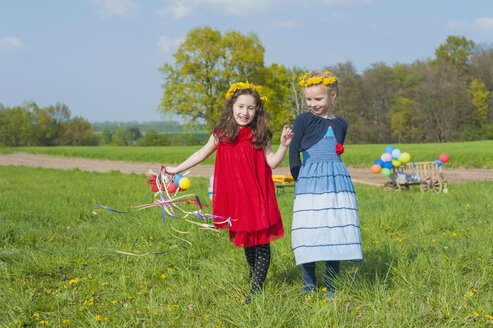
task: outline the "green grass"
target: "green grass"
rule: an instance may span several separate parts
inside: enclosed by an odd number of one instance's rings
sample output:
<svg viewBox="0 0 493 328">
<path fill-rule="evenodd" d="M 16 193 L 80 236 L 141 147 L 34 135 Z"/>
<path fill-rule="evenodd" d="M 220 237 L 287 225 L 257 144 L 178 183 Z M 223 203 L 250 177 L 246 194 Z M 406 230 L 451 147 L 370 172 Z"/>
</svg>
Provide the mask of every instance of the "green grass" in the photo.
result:
<svg viewBox="0 0 493 328">
<path fill-rule="evenodd" d="M 339 292 L 335 298 L 325 300 L 320 292 L 306 298 L 301 292 L 301 271 L 295 264 L 290 242 L 292 191 L 277 194 L 286 232 L 285 236 L 272 244 L 272 261 L 264 290 L 249 306 L 240 305 L 249 289 L 247 266 L 243 251 L 229 243 L 227 233 L 195 229 L 191 224 L 170 218 L 165 228 L 158 208 L 119 214 L 99 209 L 94 202 L 118 209 L 149 203 L 152 195 L 144 175 L 53 170 L 3 166 L 0 179 L 0 326 L 44 326 L 79 327 L 103 326 L 110 327 L 199 327 L 406 327 L 457 326 L 480 327 L 493 324 L 491 277 L 493 273 L 493 229 L 492 214 L 493 184 L 489 182 L 449 185 L 449 194 L 423 194 L 416 188 L 400 193 L 364 185 L 356 185 L 364 258 L 364 262 L 343 262 L 338 280 Z M 193 178 L 189 193 L 197 193 L 206 205 L 210 204 L 207 198 L 208 179 Z M 167 252 L 163 254 L 138 257 L 119 254 L 115 250 L 141 254 Z M 173 230 L 191 231 L 184 235 Z"/>
<path fill-rule="evenodd" d="M 74 147 L 64 146 L 62 147 L 0 147 L 0 153 L 8 153 L 23 152 L 58 156 L 127 161 L 142 162 L 150 162 L 172 164 L 180 163 L 194 152 L 201 148 L 201 146 L 139 147 L 116 147 L 108 146 L 88 147 Z M 484 168 L 493 168 L 493 140 L 482 141 L 446 143 L 412 144 L 393 144 L 403 152 L 410 153 L 413 161 L 432 161 L 438 158 L 441 153 L 448 153 L 451 159 L 446 165 L 447 167 Z M 362 167 L 371 167 L 375 160 L 380 158 L 381 154 L 385 151 L 385 145 L 377 144 L 369 145 L 346 145 L 342 158 L 347 166 Z M 213 164 L 215 159 L 215 153 L 202 163 L 207 164 Z M 288 166 L 288 159 L 287 155 L 281 165 Z M 275 144 L 272 148 L 277 149 Z"/>
</svg>

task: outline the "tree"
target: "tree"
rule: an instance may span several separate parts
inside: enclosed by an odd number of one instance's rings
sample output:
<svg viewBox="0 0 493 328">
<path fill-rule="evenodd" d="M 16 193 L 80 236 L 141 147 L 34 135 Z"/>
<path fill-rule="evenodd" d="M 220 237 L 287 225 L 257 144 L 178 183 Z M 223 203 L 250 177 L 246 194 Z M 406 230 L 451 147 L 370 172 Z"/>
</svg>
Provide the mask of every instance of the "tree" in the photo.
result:
<svg viewBox="0 0 493 328">
<path fill-rule="evenodd" d="M 396 97 L 397 92 L 399 88 L 399 81 L 393 69 L 382 63 L 375 63 L 363 73 L 362 80 L 363 97 L 367 102 L 361 109 L 362 115 L 365 119 L 367 126 L 367 136 L 365 142 L 374 143 L 385 143 L 391 141 L 390 120 L 390 109 Z"/>
<path fill-rule="evenodd" d="M 420 112 L 420 130 L 422 134 L 422 140 L 419 142 L 449 142 L 459 140 L 460 134 L 460 126 L 468 121 L 471 116 L 471 104 L 466 91 L 467 87 L 466 77 L 458 71 L 452 68 L 451 64 L 444 62 L 431 67 L 426 74 L 423 81 L 416 87 L 415 100 Z"/>
<path fill-rule="evenodd" d="M 436 58 L 434 63 L 442 61 L 446 62 L 450 64 L 457 69 L 462 70 L 466 67 L 469 62 L 469 59 L 472 54 L 475 45 L 473 41 L 469 40 L 462 36 L 448 36 L 445 43 L 441 44 L 435 51 Z"/>
<path fill-rule="evenodd" d="M 36 142 L 32 121 L 33 121 L 31 109 L 37 108 L 36 103 L 27 103 L 22 106 L 18 106 L 11 108 L 3 108 L 0 112 L 0 145 L 3 145 L 11 147 L 24 146 L 32 146 L 37 145 Z"/>
<path fill-rule="evenodd" d="M 470 84 L 468 92 L 472 99 L 471 100 L 474 107 L 475 108 L 474 123 L 480 126 L 483 124 L 487 123 L 488 105 L 487 100 L 490 92 L 485 89 L 485 84 L 479 80 L 475 79 Z"/>
<path fill-rule="evenodd" d="M 112 140 L 112 132 L 108 129 L 104 129 L 102 132 L 101 136 L 101 140 L 100 143 L 104 145 L 110 144 Z"/>
<path fill-rule="evenodd" d="M 120 128 L 118 128 L 113 134 L 111 145 L 118 146 L 127 146 L 132 143 L 131 142 L 131 138 L 130 134 L 125 131 L 124 129 Z"/>
<path fill-rule="evenodd" d="M 67 123 L 67 127 L 63 139 L 63 145 L 82 146 L 91 146 L 96 145 L 96 136 L 90 123 L 86 120 L 81 117 L 75 117 Z"/>
<path fill-rule="evenodd" d="M 165 63 L 160 69 L 165 79 L 163 86 L 164 94 L 158 110 L 164 113 L 176 113 L 183 116 L 189 122 L 206 121 L 210 129 L 219 118 L 224 108 L 225 102 L 225 94 L 230 85 L 235 82 L 248 80 L 259 85 L 260 76 L 264 65 L 264 49 L 256 34 L 244 35 L 236 31 L 229 31 L 224 34 L 207 26 L 195 28 L 188 32 L 184 41 L 173 55 L 175 59 L 175 65 Z"/>
<path fill-rule="evenodd" d="M 146 132 L 144 136 L 137 141 L 137 146 L 168 146 L 170 145 L 170 141 L 169 137 L 163 134 L 160 134 L 153 130 L 150 130 Z"/>
<path fill-rule="evenodd" d="M 271 127 L 276 136 L 280 136 L 282 129 L 285 124 L 292 124 L 294 121 L 294 117 L 291 110 L 290 83 L 291 78 L 290 73 L 284 66 L 273 63 L 265 69 L 262 79 L 263 82 L 262 95 L 268 99 L 264 103 L 265 108 L 270 115 L 271 119 Z"/>
</svg>

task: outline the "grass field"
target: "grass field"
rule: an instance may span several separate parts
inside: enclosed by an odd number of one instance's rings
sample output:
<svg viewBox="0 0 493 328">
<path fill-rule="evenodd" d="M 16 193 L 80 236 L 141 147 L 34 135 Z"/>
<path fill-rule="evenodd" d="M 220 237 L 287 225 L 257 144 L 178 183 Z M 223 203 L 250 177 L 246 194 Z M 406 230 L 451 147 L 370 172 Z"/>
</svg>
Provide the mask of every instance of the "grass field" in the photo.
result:
<svg viewBox="0 0 493 328">
<path fill-rule="evenodd" d="M 26 152 L 30 153 L 71 157 L 142 162 L 150 162 L 172 164 L 181 162 L 202 146 L 141 147 L 116 147 L 112 146 L 82 147 L 67 147 L 30 147 L 0 148 L 0 153 Z M 412 160 L 417 161 L 432 161 L 438 158 L 441 153 L 447 153 L 451 157 L 446 167 L 485 168 L 493 169 L 493 140 L 483 141 L 448 143 L 410 144 L 394 144 L 394 147 L 411 154 Z M 385 145 L 373 144 L 371 145 L 345 145 L 345 152 L 342 156 L 343 160 L 347 166 L 362 167 L 370 167 L 380 156 L 385 150 Z M 215 153 L 202 163 L 206 164 L 213 164 L 215 159 Z M 288 166 L 288 157 L 286 156 L 282 164 L 284 166 Z"/>
<path fill-rule="evenodd" d="M 102 210 L 92 203 L 98 203 L 122 210 L 130 206 L 150 203 L 152 195 L 144 175 L 53 170 L 16 167 L 1 167 L 0 184 L 0 314 L 0 326 L 101 327 L 440 327 L 476 327 L 493 326 L 492 287 L 493 265 L 493 184 L 489 182 L 449 185 L 449 194 L 423 194 L 416 188 L 403 193 L 389 192 L 373 186 L 356 185 L 364 258 L 364 262 L 343 262 L 337 283 L 339 291 L 336 297 L 324 300 L 321 292 L 305 298 L 301 291 L 301 271 L 295 264 L 290 242 L 292 191 L 277 194 L 286 232 L 285 237 L 272 244 L 272 261 L 264 290 L 250 305 L 241 305 L 249 289 L 248 273 L 244 253 L 229 242 L 227 233 L 195 229 L 191 224 L 169 218 L 165 228 L 159 209 L 154 208 L 122 214 Z M 206 205 L 208 179 L 192 178 L 192 185 L 187 193 L 197 193 Z M 164 253 L 139 257 L 120 254 L 116 250 L 137 254 Z M 174 229 L 191 232 L 181 236 Z"/>
</svg>

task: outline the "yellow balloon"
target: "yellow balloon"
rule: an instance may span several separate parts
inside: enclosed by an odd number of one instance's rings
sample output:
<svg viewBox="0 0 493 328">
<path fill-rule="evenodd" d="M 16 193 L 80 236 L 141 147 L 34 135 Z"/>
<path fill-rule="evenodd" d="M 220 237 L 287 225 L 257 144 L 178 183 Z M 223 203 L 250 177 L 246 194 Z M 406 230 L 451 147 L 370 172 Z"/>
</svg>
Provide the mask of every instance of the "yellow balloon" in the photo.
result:
<svg viewBox="0 0 493 328">
<path fill-rule="evenodd" d="M 392 160 L 392 165 L 395 167 L 399 167 L 401 165 L 401 161 L 397 160 L 392 159 L 394 160 Z"/>
<path fill-rule="evenodd" d="M 401 154 L 399 157 L 399 160 L 403 163 L 407 163 L 410 159 L 410 154 L 406 152 L 402 153 Z"/>
<path fill-rule="evenodd" d="M 188 189 L 190 186 L 191 182 L 189 178 L 185 177 L 184 177 L 179 180 L 179 187 L 184 190 Z"/>
</svg>

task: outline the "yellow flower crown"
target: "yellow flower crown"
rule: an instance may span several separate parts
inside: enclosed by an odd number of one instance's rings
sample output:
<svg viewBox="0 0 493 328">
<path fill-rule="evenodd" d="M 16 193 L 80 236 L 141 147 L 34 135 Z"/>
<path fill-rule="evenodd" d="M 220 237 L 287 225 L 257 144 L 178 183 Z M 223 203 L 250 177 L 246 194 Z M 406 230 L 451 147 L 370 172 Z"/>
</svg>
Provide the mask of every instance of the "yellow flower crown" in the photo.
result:
<svg viewBox="0 0 493 328">
<path fill-rule="evenodd" d="M 299 82 L 302 87 L 308 87 L 312 85 L 314 85 L 321 84 L 325 86 L 334 84 L 337 80 L 336 77 L 333 76 L 331 72 L 327 71 L 324 73 L 329 76 L 327 77 L 320 76 L 318 77 L 313 77 L 309 78 L 307 77 L 311 74 L 309 73 L 304 74 L 300 79 Z"/>
<path fill-rule="evenodd" d="M 267 99 L 266 97 L 262 97 L 261 94 L 262 90 L 262 86 L 256 85 L 247 81 L 248 82 L 239 82 L 232 84 L 225 95 L 226 99 L 228 99 L 238 90 L 246 89 L 250 89 L 258 93 L 260 97 L 261 100 L 265 102 Z"/>
</svg>

